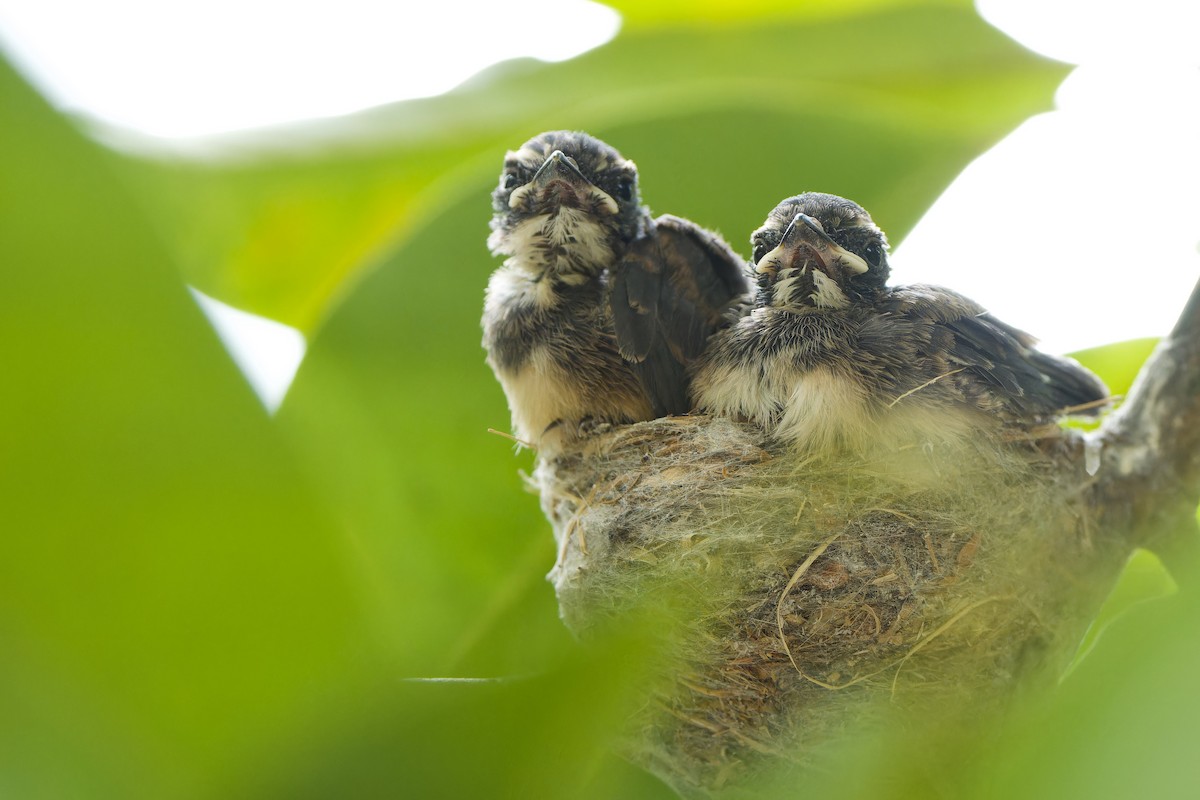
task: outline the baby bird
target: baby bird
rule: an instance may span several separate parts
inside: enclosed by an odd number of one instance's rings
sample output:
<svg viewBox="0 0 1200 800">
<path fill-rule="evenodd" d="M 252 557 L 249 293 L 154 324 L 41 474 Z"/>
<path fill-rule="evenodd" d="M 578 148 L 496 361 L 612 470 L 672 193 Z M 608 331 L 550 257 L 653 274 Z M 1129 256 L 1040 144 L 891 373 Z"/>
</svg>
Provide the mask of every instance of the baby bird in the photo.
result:
<svg viewBox="0 0 1200 800">
<path fill-rule="evenodd" d="M 488 282 L 482 325 L 487 359 L 507 395 L 515 437 L 548 455 L 580 435 L 587 423 L 627 423 L 690 411 L 687 367 L 701 354 L 709 337 L 738 303 L 746 303 L 750 289 L 741 260 L 718 236 L 680 218 L 667 215 L 654 219 L 639 200 L 637 167 L 606 143 L 581 132 L 553 131 L 538 135 L 507 156 L 493 200 L 492 232 L 488 242 L 494 254 L 509 256 Z"/>
<path fill-rule="evenodd" d="M 806 193 L 781 201 L 751 238 L 758 289 L 753 311 L 715 337 L 695 368 L 692 390 L 700 410 L 756 421 L 777 439 L 814 452 L 960 442 L 983 431 L 1029 434 L 1067 412 L 1097 413 L 1109 394 L 1102 381 L 1075 361 L 1038 352 L 1033 337 L 996 319 L 974 302 L 945 288 L 923 285 L 888 287 L 887 239 L 863 208 L 848 200 L 830 194 Z"/>
</svg>

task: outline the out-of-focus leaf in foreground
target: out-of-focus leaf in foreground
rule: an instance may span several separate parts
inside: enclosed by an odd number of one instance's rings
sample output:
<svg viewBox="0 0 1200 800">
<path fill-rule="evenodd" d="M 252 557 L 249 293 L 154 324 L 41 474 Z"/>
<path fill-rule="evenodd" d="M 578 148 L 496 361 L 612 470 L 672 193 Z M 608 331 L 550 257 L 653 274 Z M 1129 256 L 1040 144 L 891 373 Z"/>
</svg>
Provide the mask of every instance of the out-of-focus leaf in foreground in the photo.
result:
<svg viewBox="0 0 1200 800">
<path fill-rule="evenodd" d="M 1193 632 L 1200 609 L 1200 597 L 1195 590 L 1196 574 L 1183 576 L 1191 587 L 1165 599 L 1137 605 L 1109 625 L 1092 650 L 1071 673 L 1047 706 L 1031 707 L 1005 727 L 1002 735 L 983 757 L 965 742 L 958 766 L 968 787 L 963 796 L 986 798 L 1085 798 L 1118 797 L 1191 798 L 1200 782 L 1200 766 L 1194 756 L 1198 739 L 1195 727 L 1200 710 L 1200 696 L 1195 689 L 1195 674 L 1200 665 L 1200 644 Z"/>
<path fill-rule="evenodd" d="M 496 264 L 484 249 L 490 192 L 505 149 L 546 128 L 578 126 L 607 139 L 638 161 L 649 205 L 722 230 L 738 248 L 779 198 L 808 188 L 840 192 L 861 201 L 897 241 L 966 162 L 1047 102 L 1063 68 L 1031 56 L 981 22 L 966 3 L 863 2 L 857 4 L 756 2 L 732 17 L 729 5 L 690 4 L 696 24 L 680 27 L 649 4 L 628 3 L 629 25 L 615 42 L 562 65 L 512 61 L 489 70 L 453 93 L 330 122 L 280 129 L 211 160 L 112 158 L 82 140 L 9 73 L 0 74 L 0 351 L 6 384 L 0 455 L 0 794 L 15 796 L 181 796 L 660 797 L 662 787 L 601 754 L 622 710 L 640 649 L 629 642 L 585 658 L 567 640 L 543 576 L 555 557 L 547 525 L 522 487 L 511 444 L 484 431 L 509 426 L 502 396 L 481 360 L 478 321 L 485 277 Z M 276 423 L 266 417 L 184 290 L 185 280 L 224 300 L 300 326 L 317 337 Z M 1088 685 L 1092 722 L 1121 725 L 1154 704 L 1096 707 L 1105 689 Z M 1106 634 L 1071 680 L 1082 686 L 1092 663 L 1126 667 Z M 1069 737 L 1058 732 L 1024 755 L 1041 770 Z M 496 684 L 407 682 L 421 676 L 503 676 Z M 1136 360 L 1127 352 L 1109 360 L 1114 390 Z M 1170 657 L 1168 632 L 1149 625 L 1147 647 Z M 1186 652 L 1164 685 L 1175 687 L 1197 658 Z"/>
<path fill-rule="evenodd" d="M 371 654 L 336 530 L 316 503 L 279 436 L 187 292 L 174 266 L 101 152 L 50 111 L 7 66 L 0 62 L 0 351 L 4 388 L 0 393 L 0 767 L 0 795 L 8 797 L 183 797 L 213 793 L 262 758 L 274 743 L 310 728 L 339 693 L 352 691 Z"/>
</svg>

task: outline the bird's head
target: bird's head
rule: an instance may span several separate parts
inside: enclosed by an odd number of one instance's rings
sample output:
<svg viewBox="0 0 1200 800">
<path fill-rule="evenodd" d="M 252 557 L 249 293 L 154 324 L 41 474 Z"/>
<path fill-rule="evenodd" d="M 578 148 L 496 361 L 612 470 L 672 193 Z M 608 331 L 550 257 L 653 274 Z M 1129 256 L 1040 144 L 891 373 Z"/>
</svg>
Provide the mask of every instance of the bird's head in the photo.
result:
<svg viewBox="0 0 1200 800">
<path fill-rule="evenodd" d="M 538 276 L 550 272 L 564 278 L 594 276 L 621 256 L 628 244 L 643 232 L 650 215 L 640 204 L 637 167 L 609 145 L 583 132 L 554 131 L 540 134 L 506 155 L 498 186 L 492 193 L 494 214 L 489 245 L 494 254 L 511 256 L 510 261 Z"/>
<path fill-rule="evenodd" d="M 760 302 L 770 305 L 830 309 L 839 309 L 875 295 L 885 286 L 889 273 L 886 237 L 862 207 L 839 196 L 811 192 L 785 199 L 770 214 L 765 222 L 751 237 L 754 265 L 758 278 Z"/>
</svg>

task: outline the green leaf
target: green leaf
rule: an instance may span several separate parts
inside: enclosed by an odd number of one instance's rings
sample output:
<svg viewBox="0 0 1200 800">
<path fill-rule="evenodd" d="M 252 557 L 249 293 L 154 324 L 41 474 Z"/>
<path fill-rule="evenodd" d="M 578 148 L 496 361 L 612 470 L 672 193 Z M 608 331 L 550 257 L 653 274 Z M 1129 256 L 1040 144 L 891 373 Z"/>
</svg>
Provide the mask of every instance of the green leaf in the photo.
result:
<svg viewBox="0 0 1200 800">
<path fill-rule="evenodd" d="M 718 0 L 699 0 L 693 3 L 682 0 L 660 0 L 648 3 L 640 3 L 635 0 L 618 0 L 606 3 L 617 9 L 629 27 L 637 29 L 659 26 L 679 26 L 681 20 L 686 20 L 692 25 L 725 25 L 751 22 L 758 23 L 780 19 L 820 19 L 842 16 L 852 16 L 866 12 L 896 6 L 910 5 L 908 0 L 848 0 L 839 3 L 821 2 L 796 3 L 785 0 L 756 0 L 735 4 L 723 3 Z M 957 0 L 945 0 L 941 5 L 963 7 L 967 5 Z"/>
<path fill-rule="evenodd" d="M 1120 577 L 1086 633 L 1074 660 L 1068 668 L 1067 677 L 1086 658 L 1106 629 L 1122 616 L 1141 604 L 1170 596 L 1178 590 L 1178 586 L 1156 555 L 1146 550 L 1139 549 L 1132 554 Z"/>
<path fill-rule="evenodd" d="M 488 681 L 405 681 L 394 687 L 383 687 L 369 704 L 356 705 L 345 719 L 310 738 L 297 756 L 264 782 L 259 796 L 293 799 L 343 797 L 366 798 L 486 798 L 509 799 L 564 797 L 576 800 L 605 800 L 615 797 L 648 800 L 667 800 L 675 795 L 650 776 L 618 760 L 609 752 L 614 732 L 635 701 L 640 701 L 633 676 L 646 645 L 627 641 L 582 654 L 538 675 Z"/>
<path fill-rule="evenodd" d="M 111 160 L 51 111 L 5 64 L 0 65 L 0 356 L 6 388 L 0 395 L 0 703 L 0 794 L 9 797 L 177 797 L 209 794 L 260 758 L 270 742 L 317 724 L 334 694 L 348 690 L 373 660 L 373 646 L 358 611 L 358 592 L 347 577 L 340 536 L 316 501 L 277 433 L 186 290 L 177 269 L 125 190 Z"/>
<path fill-rule="evenodd" d="M 1114 621 L 1087 658 L 1082 661 L 1046 706 L 1033 709 L 1006 725 L 999 739 L 989 744 L 987 757 L 959 766 L 971 769 L 965 796 L 985 798 L 1078 798 L 1123 797 L 1192 798 L 1200 773 L 1195 756 L 1197 737 L 1195 727 L 1200 705 L 1194 686 L 1200 663 L 1200 644 L 1191 633 L 1200 607 L 1196 593 L 1185 590 L 1165 599 L 1141 606 Z"/>
<path fill-rule="evenodd" d="M 722 230 L 739 248 L 779 198 L 815 188 L 855 197 L 898 242 L 959 169 L 1026 117 L 1045 108 L 1066 67 L 1033 56 L 983 23 L 966 3 L 927 4 L 895 2 L 756 4 L 730 25 L 668 24 L 675 4 L 629 4 L 630 24 L 614 41 L 573 60 L 549 65 L 524 59 L 496 65 L 446 95 L 387 106 L 350 117 L 230 138 L 216 157 L 144 157 L 129 161 L 130 173 L 193 285 L 225 301 L 313 332 L 370 267 L 491 187 L 504 150 L 547 128 L 582 128 L 608 139 L 640 164 L 650 205 Z M 477 243 L 469 262 L 442 267 L 464 275 L 489 265 L 482 245 L 486 212 L 462 220 L 459 233 Z M 687 11 L 692 23 L 730 17 L 734 6 L 705 4 Z"/>
<path fill-rule="evenodd" d="M 478 326 L 483 286 L 497 264 L 485 250 L 490 193 L 504 151 L 545 128 L 580 127 L 608 139 L 638 161 L 650 206 L 722 230 L 738 249 L 778 199 L 809 188 L 840 192 L 863 202 L 897 242 L 963 166 L 1030 114 L 1044 109 L 1065 68 L 1030 55 L 983 23 L 965 3 L 870 2 L 792 4 L 763 0 L 752 5 L 688 4 L 688 24 L 677 24 L 679 4 L 627 4 L 628 24 L 616 41 L 565 64 L 515 61 L 493 67 L 450 94 L 234 140 L 217 156 L 110 155 L 83 140 L 8 72 L 0 73 L 0 358 L 10 390 L 0 394 L 7 425 L 0 436 L 0 795 L 21 797 L 332 796 L 662 797 L 662 786 L 603 755 L 625 703 L 638 647 L 615 647 L 584 659 L 560 624 L 545 574 L 556 557 L 548 526 L 517 472 L 531 461 L 487 428 L 509 428 L 503 396 L 483 362 Z M 314 336 L 310 353 L 277 420 L 266 416 L 185 291 L 185 281 L 231 303 L 298 325 Z M 1106 634 L 1071 680 L 1080 680 L 1116 643 Z M 506 678 L 481 685 L 406 681 L 449 676 Z M 1133 357 L 1120 354 L 1105 374 L 1114 388 Z M 1063 738 L 1033 738 L 1047 754 Z"/>
<path fill-rule="evenodd" d="M 1140 368 L 1158 343 L 1158 339 L 1146 338 L 1111 344 L 1074 353 L 1073 356 L 1104 379 L 1113 395 L 1123 396 L 1127 394 Z"/>
</svg>

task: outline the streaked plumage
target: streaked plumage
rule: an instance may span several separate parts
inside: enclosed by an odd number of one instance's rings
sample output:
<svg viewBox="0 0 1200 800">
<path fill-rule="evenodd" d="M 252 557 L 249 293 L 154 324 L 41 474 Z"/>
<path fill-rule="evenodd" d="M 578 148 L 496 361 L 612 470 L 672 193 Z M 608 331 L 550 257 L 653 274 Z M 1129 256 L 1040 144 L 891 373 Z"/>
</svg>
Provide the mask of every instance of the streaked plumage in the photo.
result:
<svg viewBox="0 0 1200 800">
<path fill-rule="evenodd" d="M 576 436 L 583 421 L 625 423 L 689 411 L 688 365 L 698 356 L 712 331 L 725 322 L 724 314 L 749 291 L 740 260 L 720 238 L 686 220 L 666 215 L 655 220 L 640 202 L 635 165 L 606 144 L 584 133 L 556 131 L 539 135 L 507 155 L 499 186 L 493 193 L 494 214 L 489 245 L 495 254 L 509 256 L 488 284 L 483 322 L 488 361 L 506 392 L 516 437 L 546 452 Z"/>
<path fill-rule="evenodd" d="M 917 285 L 888 288 L 887 240 L 862 207 L 834 195 L 808 193 L 782 201 L 752 238 L 758 287 L 754 311 L 715 337 L 696 370 L 693 388 L 698 406 L 709 412 L 753 419 L 783 441 L 815 449 L 907 446 L 958 440 L 983 430 L 1033 431 L 1079 405 L 1094 414 L 1109 393 L 1100 380 L 1073 360 L 1038 352 L 1033 337 L 996 319 L 971 300 L 941 287 Z"/>
</svg>

